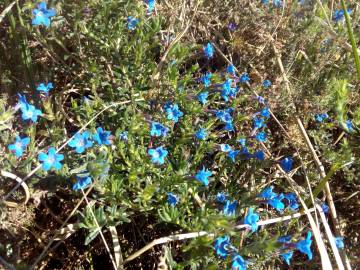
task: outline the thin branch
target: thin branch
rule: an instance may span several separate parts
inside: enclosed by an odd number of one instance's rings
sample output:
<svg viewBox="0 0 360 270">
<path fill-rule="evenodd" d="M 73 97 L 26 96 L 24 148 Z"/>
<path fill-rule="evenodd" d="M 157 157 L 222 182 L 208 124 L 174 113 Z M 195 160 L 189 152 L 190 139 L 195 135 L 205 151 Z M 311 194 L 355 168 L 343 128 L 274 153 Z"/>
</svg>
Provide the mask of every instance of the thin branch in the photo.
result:
<svg viewBox="0 0 360 270">
<path fill-rule="evenodd" d="M 99 230 L 100 235 L 105 247 L 105 248 L 108 253 L 114 269 L 115 270 L 117 269 L 117 266 L 110 250 L 106 240 L 102 232 L 102 228 L 100 227 L 96 217 L 87 198 L 86 194 L 85 194 L 83 189 L 81 189 L 81 191 L 88 207 L 89 207 L 89 210 L 94 220 L 98 230 Z"/>
<path fill-rule="evenodd" d="M 145 246 L 128 257 L 124 260 L 123 265 L 133 260 L 156 245 L 168 243 L 168 242 L 179 241 L 205 236 L 211 237 L 212 238 L 216 236 L 214 233 L 210 233 L 205 231 L 196 232 L 181 234 L 171 235 L 154 240 Z M 277 223 L 297 218 L 315 211 L 315 209 L 311 208 L 306 211 L 302 211 L 291 215 L 271 219 L 257 222 L 258 226 L 263 226 L 275 223 Z M 234 227 L 235 230 L 249 229 L 249 226 L 245 224 L 241 224 Z"/>
</svg>

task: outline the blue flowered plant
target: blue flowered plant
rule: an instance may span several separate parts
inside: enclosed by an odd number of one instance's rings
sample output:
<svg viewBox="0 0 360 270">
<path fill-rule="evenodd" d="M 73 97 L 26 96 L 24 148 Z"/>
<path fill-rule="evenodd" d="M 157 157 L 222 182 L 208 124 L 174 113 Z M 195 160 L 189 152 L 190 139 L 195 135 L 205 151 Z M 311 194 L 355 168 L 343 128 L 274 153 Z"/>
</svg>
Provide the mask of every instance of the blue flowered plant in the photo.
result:
<svg viewBox="0 0 360 270">
<path fill-rule="evenodd" d="M 92 183 L 92 180 L 90 176 L 86 175 L 84 176 L 76 176 L 77 182 L 73 185 L 72 189 L 75 191 L 76 191 L 84 189 Z"/>
<path fill-rule="evenodd" d="M 177 202 L 178 204 L 178 200 L 177 196 L 175 196 L 172 192 L 168 192 L 167 195 L 167 203 L 172 206 L 176 206 Z"/>
<path fill-rule="evenodd" d="M 175 123 L 179 121 L 179 118 L 183 116 L 183 112 L 181 111 L 180 110 L 177 104 L 170 104 L 166 106 L 165 105 L 165 110 L 167 115 L 167 119 L 170 120 L 174 121 Z"/>
<path fill-rule="evenodd" d="M 203 49 L 205 57 L 209 59 L 213 58 L 214 54 L 214 49 L 212 44 L 211 43 L 207 43 L 205 47 Z"/>
<path fill-rule="evenodd" d="M 36 90 L 38 91 L 45 92 L 43 93 L 48 94 L 51 89 L 53 89 L 53 84 L 50 82 L 46 84 L 45 83 L 41 83 L 37 86 Z"/>
<path fill-rule="evenodd" d="M 200 78 L 200 80 L 204 85 L 205 87 L 209 87 L 211 83 L 212 74 L 211 72 L 207 72 L 205 75 Z"/>
<path fill-rule="evenodd" d="M 98 127 L 96 130 L 96 131 L 92 136 L 92 137 L 96 143 L 97 142 L 100 145 L 110 145 L 111 143 L 110 139 L 111 133 L 110 131 L 103 130 L 103 128 L 102 127 Z"/>
<path fill-rule="evenodd" d="M 158 137 L 162 137 L 160 136 L 166 137 L 169 131 L 169 128 L 165 127 L 165 126 L 158 122 L 151 122 L 151 126 L 150 135 L 153 136 Z"/>
<path fill-rule="evenodd" d="M 164 164 L 165 160 L 166 155 L 167 157 L 168 151 L 166 150 L 161 146 L 154 149 L 150 149 L 149 148 L 148 153 L 151 157 L 151 160 L 153 163 L 161 165 Z"/>
<path fill-rule="evenodd" d="M 244 219 L 244 224 L 245 224 L 249 225 L 253 233 L 254 232 L 258 229 L 258 227 L 257 220 L 258 222 L 260 218 L 258 214 L 256 213 L 254 213 L 254 209 L 250 207 L 247 214 Z"/>
<path fill-rule="evenodd" d="M 217 202 L 221 203 L 225 202 L 226 198 L 226 194 L 225 194 L 221 192 L 219 192 L 216 196 L 216 198 Z"/>
<path fill-rule="evenodd" d="M 9 143 L 8 148 L 11 152 L 15 153 L 16 157 L 21 157 L 27 146 L 30 142 L 30 138 L 28 137 L 21 138 L 20 136 L 16 136 L 16 140 L 14 144 L 10 144 Z"/>
<path fill-rule="evenodd" d="M 91 147 L 93 146 L 93 142 L 90 140 L 91 134 L 87 131 L 84 132 L 75 134 L 74 138 L 71 139 L 68 144 L 70 147 L 75 148 L 76 153 L 83 153 L 86 149 Z"/>
<path fill-rule="evenodd" d="M 272 84 L 270 80 L 267 79 L 263 81 L 262 85 L 264 88 L 268 88 L 271 87 Z"/>
<path fill-rule="evenodd" d="M 205 128 L 201 128 L 195 132 L 195 137 L 200 140 L 204 140 L 206 139 L 208 134 Z"/>
<path fill-rule="evenodd" d="M 293 255 L 293 251 L 288 251 L 290 252 L 282 253 L 281 256 L 288 266 L 289 264 L 290 266 L 290 261 Z"/>
<path fill-rule="evenodd" d="M 139 19 L 135 18 L 132 16 L 128 16 L 127 19 L 127 28 L 132 31 L 133 30 L 135 30 L 137 25 L 138 25 L 139 21 Z"/>
<path fill-rule="evenodd" d="M 234 215 L 236 211 L 237 201 L 232 202 L 228 200 L 225 203 L 223 210 L 223 214 L 227 216 Z"/>
<path fill-rule="evenodd" d="M 312 232 L 310 230 L 307 234 L 306 238 L 304 240 L 300 240 L 300 241 L 296 243 L 296 248 L 301 252 L 307 255 L 309 260 L 311 260 L 313 256 L 311 249 L 312 239 L 311 241 L 312 236 Z"/>
<path fill-rule="evenodd" d="M 224 259 L 227 257 L 230 252 L 232 248 L 229 236 L 226 235 L 222 237 L 217 237 L 219 238 L 215 239 L 214 246 L 215 251 L 217 255 Z"/>
<path fill-rule="evenodd" d="M 242 83 L 246 83 L 250 81 L 250 78 L 248 74 L 246 73 L 244 73 L 240 76 L 239 81 Z"/>
<path fill-rule="evenodd" d="M 198 94 L 197 98 L 199 102 L 203 105 L 204 105 L 208 102 L 207 99 L 209 95 L 209 93 L 207 92 L 202 92 Z"/>
<path fill-rule="evenodd" d="M 232 257 L 232 266 L 231 270 L 246 270 L 247 268 L 247 262 L 238 254 L 236 254 L 236 255 Z"/>
<path fill-rule="evenodd" d="M 343 240 L 345 239 L 342 237 L 336 237 L 334 238 L 336 246 L 338 249 L 344 249 L 345 246 Z"/>
<path fill-rule="evenodd" d="M 260 142 L 265 142 L 267 137 L 266 133 L 264 132 L 258 132 L 260 133 L 256 134 L 255 139 L 259 141 Z"/>
<path fill-rule="evenodd" d="M 65 158 L 64 157 L 62 154 L 58 154 L 57 155 L 56 150 L 54 147 L 50 147 L 47 154 L 45 153 L 41 153 L 38 155 L 38 159 L 42 164 L 42 168 L 43 170 L 48 171 L 52 168 L 53 168 L 56 170 L 60 170 L 62 167 L 61 161 Z"/>
<path fill-rule="evenodd" d="M 43 1 L 38 4 L 38 6 L 32 12 L 34 17 L 32 20 L 32 25 L 42 25 L 46 27 L 48 27 L 50 26 L 51 18 L 52 17 L 56 15 L 56 13 L 55 9 L 47 9 L 45 0 Z"/>
<path fill-rule="evenodd" d="M 195 178 L 197 180 L 202 183 L 206 186 L 210 183 L 209 182 L 208 176 L 209 178 L 212 174 L 212 172 L 205 169 L 205 167 L 204 167 L 196 173 Z"/>
<path fill-rule="evenodd" d="M 280 161 L 280 165 L 285 172 L 287 173 L 291 171 L 293 167 L 293 159 L 291 157 L 287 157 L 285 158 Z"/>
<path fill-rule="evenodd" d="M 29 120 L 30 120 L 34 123 L 36 123 L 38 119 L 38 116 L 42 116 L 42 111 L 34 107 L 36 106 L 29 104 L 26 100 L 25 96 L 23 96 L 19 94 L 19 101 L 18 105 L 22 113 L 22 118 L 24 121 Z"/>
</svg>

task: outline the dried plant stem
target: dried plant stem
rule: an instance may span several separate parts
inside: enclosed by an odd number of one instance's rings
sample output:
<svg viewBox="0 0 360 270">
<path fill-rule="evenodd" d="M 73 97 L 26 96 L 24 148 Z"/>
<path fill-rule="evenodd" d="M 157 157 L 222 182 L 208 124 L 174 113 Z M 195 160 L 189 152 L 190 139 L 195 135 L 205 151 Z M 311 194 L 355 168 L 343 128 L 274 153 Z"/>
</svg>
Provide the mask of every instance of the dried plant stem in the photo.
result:
<svg viewBox="0 0 360 270">
<path fill-rule="evenodd" d="M 8 12 L 10 12 L 10 11 L 14 5 L 15 5 L 16 1 L 14 1 L 0 13 L 0 24 Z"/>
<path fill-rule="evenodd" d="M 212 238 L 216 236 L 214 233 L 210 233 L 205 231 L 196 232 L 181 234 L 172 235 L 154 240 L 145 246 L 128 257 L 124 260 L 123 265 L 133 260 L 156 245 L 163 244 L 174 241 L 179 241 L 205 236 Z M 282 217 L 275 218 L 258 222 L 257 225 L 262 226 L 277 223 L 297 218 L 315 211 L 315 208 L 311 208 L 306 211 L 302 211 L 294 214 Z M 243 224 L 234 227 L 235 230 L 247 229 L 249 225 Z"/>
<path fill-rule="evenodd" d="M 96 226 L 99 231 L 99 233 L 104 244 L 105 248 L 108 253 L 114 269 L 115 270 L 117 269 L 117 266 L 110 250 L 106 240 L 102 232 L 102 228 L 100 227 L 96 217 L 87 198 L 87 195 L 85 194 L 83 189 L 81 189 L 82 193 L 87 205 L 89 208 L 90 213 L 92 216 L 94 220 Z"/>
<path fill-rule="evenodd" d="M 23 189 L 25 193 L 25 199 L 23 203 L 24 204 L 26 204 L 30 198 L 30 194 L 29 189 L 26 183 L 23 182 L 21 178 L 12 173 L 2 170 L 1 169 L 0 174 L 4 177 L 10 178 L 14 180 L 19 184 L 20 182 L 20 185 Z"/>
<path fill-rule="evenodd" d="M 109 226 L 109 230 L 111 234 L 113 243 L 113 248 L 115 256 L 115 262 L 118 270 L 123 270 L 123 259 L 120 245 L 118 236 L 117 231 L 115 226 Z"/>
<path fill-rule="evenodd" d="M 319 205 L 316 204 L 315 206 L 318 211 L 320 215 L 321 220 L 324 226 L 327 237 L 333 251 L 334 256 L 337 263 L 338 267 L 339 270 L 343 270 L 345 269 L 342 261 L 340 256 L 338 248 L 337 248 L 335 243 L 335 239 L 331 231 L 329 224 L 328 224 L 324 213 L 322 209 Z"/>
<path fill-rule="evenodd" d="M 308 147 L 313 156 L 313 158 L 319 170 L 319 171 L 321 178 L 325 178 L 326 176 L 325 170 L 311 142 L 303 125 L 301 121 L 298 117 L 296 117 L 296 121 Z M 329 183 L 327 181 L 325 184 L 325 191 L 330 210 L 331 215 L 332 219 L 332 222 L 336 231 L 338 230 L 337 217 L 337 215 L 333 199 L 331 192 Z"/>
</svg>

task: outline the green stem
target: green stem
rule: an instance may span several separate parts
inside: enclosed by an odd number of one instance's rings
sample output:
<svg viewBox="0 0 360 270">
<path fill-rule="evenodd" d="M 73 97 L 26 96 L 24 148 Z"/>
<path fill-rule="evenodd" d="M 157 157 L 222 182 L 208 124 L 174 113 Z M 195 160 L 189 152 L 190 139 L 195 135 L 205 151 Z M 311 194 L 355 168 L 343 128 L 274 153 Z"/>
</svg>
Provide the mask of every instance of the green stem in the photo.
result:
<svg viewBox="0 0 360 270">
<path fill-rule="evenodd" d="M 350 19 L 349 15 L 347 11 L 346 5 L 344 0 L 341 0 L 341 2 L 345 17 L 347 29 L 349 38 L 351 42 L 352 48 L 354 54 L 354 58 L 356 66 L 357 74 L 358 74 L 358 78 L 360 81 L 360 60 L 358 50 L 356 44 L 355 38 L 354 37 Z"/>
</svg>

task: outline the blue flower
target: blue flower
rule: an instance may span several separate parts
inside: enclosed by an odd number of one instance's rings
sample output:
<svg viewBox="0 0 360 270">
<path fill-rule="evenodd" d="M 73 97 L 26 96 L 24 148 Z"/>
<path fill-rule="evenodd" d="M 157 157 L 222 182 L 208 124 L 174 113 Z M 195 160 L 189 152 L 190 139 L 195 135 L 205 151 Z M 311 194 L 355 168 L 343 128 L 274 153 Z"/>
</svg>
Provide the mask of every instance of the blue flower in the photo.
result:
<svg viewBox="0 0 360 270">
<path fill-rule="evenodd" d="M 75 134 L 74 138 L 71 139 L 68 144 L 70 147 L 75 148 L 76 153 L 82 153 L 86 150 L 85 149 L 92 147 L 93 143 L 93 142 L 89 140 L 90 138 L 90 133 L 87 131 L 84 132 Z"/>
<path fill-rule="evenodd" d="M 35 8 L 32 12 L 34 16 L 34 17 L 32 20 L 32 25 L 44 25 L 45 27 L 49 27 L 51 22 L 50 18 L 56 15 L 56 13 L 55 9 L 47 9 L 46 6 L 46 2 L 44 1 L 40 3 L 39 3 L 36 9 Z"/>
<path fill-rule="evenodd" d="M 169 128 L 165 127 L 165 126 L 158 122 L 151 122 L 151 126 L 150 135 L 153 136 L 158 137 L 162 137 L 160 136 L 166 137 L 168 132 L 169 132 Z"/>
<path fill-rule="evenodd" d="M 302 253 L 303 253 L 307 255 L 309 260 L 313 259 L 312 258 L 311 246 L 312 240 L 311 241 L 312 234 L 309 230 L 305 239 L 300 241 L 296 243 L 296 248 Z"/>
<path fill-rule="evenodd" d="M 284 253 L 280 254 L 283 259 L 287 264 L 288 265 L 290 265 L 290 261 L 293 255 L 293 251 L 291 251 Z"/>
<path fill-rule="evenodd" d="M 260 112 L 260 115 L 266 118 L 269 118 L 270 116 L 270 111 L 268 107 L 263 108 Z"/>
<path fill-rule="evenodd" d="M 145 0 L 145 2 L 146 2 L 148 6 L 147 11 L 148 14 L 152 13 L 153 9 L 154 11 L 155 5 L 155 0 Z"/>
<path fill-rule="evenodd" d="M 232 122 L 232 118 L 229 112 L 228 112 L 224 110 L 219 110 L 218 112 L 217 110 L 215 114 L 217 118 L 223 122 L 228 123 L 228 122 Z"/>
<path fill-rule="evenodd" d="M 270 80 L 267 79 L 263 81 L 262 86 L 265 88 L 267 88 L 271 86 L 272 84 Z"/>
<path fill-rule="evenodd" d="M 204 85 L 205 87 L 209 87 L 211 83 L 212 72 L 211 74 L 211 72 L 207 72 L 205 75 L 200 78 L 200 80 Z"/>
<path fill-rule="evenodd" d="M 264 125 L 264 120 L 263 118 L 259 118 L 255 117 L 254 119 L 253 117 L 253 128 L 256 129 L 254 128 L 258 129 L 262 128 Z"/>
<path fill-rule="evenodd" d="M 287 236 L 282 236 L 277 239 L 277 242 L 282 243 L 289 243 L 291 241 L 292 237 L 291 235 L 285 235 Z"/>
<path fill-rule="evenodd" d="M 293 159 L 291 157 L 287 157 L 285 158 L 280 161 L 280 165 L 285 172 L 287 173 L 291 171 L 293 166 Z"/>
<path fill-rule="evenodd" d="M 16 139 L 14 144 L 10 144 L 9 143 L 8 148 L 10 151 L 15 153 L 16 157 L 21 157 L 23 154 L 23 152 L 26 148 L 30 141 L 30 138 L 28 137 L 20 138 L 22 137 L 16 136 Z"/>
<path fill-rule="evenodd" d="M 261 3 L 265 5 L 269 3 L 269 0 L 261 0 Z"/>
<path fill-rule="evenodd" d="M 176 104 L 171 105 L 171 104 L 165 108 L 165 110 L 167 114 L 167 119 L 170 120 L 174 121 L 175 123 L 178 122 L 179 118 L 183 116 L 183 112 L 180 111 L 178 105 Z"/>
<path fill-rule="evenodd" d="M 312 232 L 310 231 L 308 231 L 306 239 L 300 241 L 296 243 L 296 248 L 302 253 L 307 254 L 309 260 L 311 260 L 313 255 L 312 254 L 311 248 L 312 240 L 311 241 L 312 236 Z"/>
<path fill-rule="evenodd" d="M 285 195 L 281 194 L 279 195 L 267 200 L 267 203 L 270 205 L 275 209 L 280 212 L 282 212 L 283 209 L 284 211 L 285 206 L 283 202 L 281 200 L 285 197 L 283 196 Z"/>
<path fill-rule="evenodd" d="M 65 158 L 64 157 L 62 154 L 58 154 L 57 155 L 56 150 L 54 147 L 50 147 L 48 151 L 48 154 L 42 153 L 41 152 L 38 156 L 38 159 L 41 163 L 42 161 L 42 169 L 46 171 L 51 170 L 49 169 L 54 168 L 55 170 L 59 170 L 62 168 L 62 164 L 59 162 L 61 161 Z"/>
<path fill-rule="evenodd" d="M 237 253 L 234 257 L 233 255 L 232 262 L 232 268 L 230 269 L 235 270 L 246 270 L 247 266 L 247 262 L 238 254 Z"/>
<path fill-rule="evenodd" d="M 124 131 L 120 133 L 119 136 L 120 140 L 124 141 L 128 141 L 128 131 Z"/>
<path fill-rule="evenodd" d="M 255 232 L 258 228 L 258 226 L 257 221 L 259 220 L 259 216 L 256 212 L 255 214 L 254 211 L 252 207 L 250 208 L 249 209 L 248 213 L 245 217 L 244 220 L 244 224 L 250 225 L 252 232 Z"/>
<path fill-rule="evenodd" d="M 253 157 L 261 161 L 265 160 L 265 153 L 263 151 L 259 150 L 260 151 L 256 151 L 253 156 L 255 156 Z"/>
<path fill-rule="evenodd" d="M 261 96 L 256 96 L 256 99 L 260 104 L 264 104 L 265 102 L 265 98 Z"/>
<path fill-rule="evenodd" d="M 239 80 L 241 83 L 245 83 L 250 81 L 250 78 L 248 74 L 247 73 L 243 73 L 240 77 Z"/>
<path fill-rule="evenodd" d="M 299 205 L 297 201 L 297 197 L 295 193 L 289 192 L 291 193 L 286 193 L 284 196 L 285 199 L 289 201 L 289 205 L 290 209 L 295 211 L 296 210 L 299 208 Z"/>
<path fill-rule="evenodd" d="M 247 147 L 243 147 L 240 153 L 242 155 L 247 159 L 251 158 L 252 156 L 248 150 L 248 149 Z"/>
<path fill-rule="evenodd" d="M 233 32 L 234 31 L 237 29 L 237 24 L 232 22 L 231 21 L 228 25 L 228 29 Z"/>
<path fill-rule="evenodd" d="M 343 9 L 339 9 L 341 10 L 335 10 L 333 14 L 333 17 L 332 18 L 335 23 L 342 21 L 344 18 L 344 16 L 345 14 Z M 349 14 L 351 14 L 351 10 L 349 7 L 347 10 L 348 15 Z"/>
<path fill-rule="evenodd" d="M 52 88 L 53 90 L 53 85 L 50 81 L 46 86 L 44 83 L 40 83 L 36 89 L 37 91 L 41 91 L 47 94 L 48 94 L 48 93 Z"/>
<path fill-rule="evenodd" d="M 326 203 L 322 203 L 321 205 L 322 211 L 326 214 L 330 213 L 329 212 L 329 207 Z"/>
<path fill-rule="evenodd" d="M 205 128 L 201 128 L 195 132 L 195 137 L 200 140 L 205 140 L 208 134 L 207 133 Z"/>
<path fill-rule="evenodd" d="M 327 119 L 329 117 L 327 113 L 324 113 L 320 114 L 316 114 L 315 116 L 315 120 L 320 123 Z"/>
<path fill-rule="evenodd" d="M 215 240 L 214 247 L 215 250 L 217 255 L 224 259 L 228 256 L 229 253 L 232 248 L 230 241 L 229 236 L 226 235 L 222 237 L 219 237 Z"/>
<path fill-rule="evenodd" d="M 177 202 L 178 204 L 178 200 L 177 196 L 175 196 L 172 192 L 168 192 L 167 195 L 167 203 L 172 206 L 176 206 Z"/>
<path fill-rule="evenodd" d="M 229 78 L 227 78 L 225 82 L 225 83 L 222 84 L 221 97 L 227 102 L 229 100 L 229 96 L 231 93 L 232 87 L 231 89 L 232 80 Z"/>
<path fill-rule="evenodd" d="M 274 187 L 270 186 L 266 188 L 261 191 L 261 193 L 256 197 L 267 199 L 267 200 L 275 198 L 275 197 L 279 195 L 278 194 L 274 192 L 273 193 L 273 188 Z"/>
<path fill-rule="evenodd" d="M 234 66 L 235 65 L 231 64 L 227 67 L 226 72 L 232 75 L 235 75 L 236 71 Z"/>
<path fill-rule="evenodd" d="M 213 58 L 214 54 L 214 49 L 212 44 L 211 43 L 207 43 L 205 47 L 203 49 L 204 53 L 206 58 L 210 59 Z"/>
<path fill-rule="evenodd" d="M 343 249 L 344 247 L 344 241 L 343 243 L 344 238 L 342 237 L 336 237 L 334 238 L 336 246 L 338 249 Z"/>
<path fill-rule="evenodd" d="M 282 7 L 283 3 L 282 0 L 273 0 L 273 6 L 277 8 L 278 8 Z"/>
<path fill-rule="evenodd" d="M 223 210 L 224 215 L 229 216 L 235 214 L 237 203 L 237 201 L 232 202 L 231 203 L 228 199 L 225 203 Z"/>
<path fill-rule="evenodd" d="M 92 180 L 90 176 L 86 175 L 88 176 L 76 176 L 77 180 L 77 182 L 73 185 L 72 189 L 75 191 L 79 190 L 84 189 L 91 184 Z"/>
<path fill-rule="evenodd" d="M 128 16 L 127 19 L 127 28 L 132 31 L 133 29 L 134 31 L 139 22 L 139 19 L 135 18 L 132 16 Z"/>
<path fill-rule="evenodd" d="M 36 107 L 30 104 L 26 101 L 26 97 L 19 94 L 19 101 L 18 106 L 20 107 L 22 114 L 22 118 L 24 121 L 29 119 L 33 122 L 36 123 L 39 115 L 40 117 L 42 114 L 41 110 L 34 108 Z"/>
<path fill-rule="evenodd" d="M 220 192 L 218 192 L 216 196 L 217 203 L 218 202 L 220 202 L 221 203 L 225 201 L 226 199 L 226 195 L 224 193 Z"/>
<path fill-rule="evenodd" d="M 208 176 L 209 178 L 212 174 L 212 172 L 205 169 L 205 167 L 203 167 L 202 170 L 198 171 L 195 176 L 195 179 L 199 181 L 205 185 L 206 187 L 209 183 Z"/>
<path fill-rule="evenodd" d="M 198 94 L 197 99 L 202 105 L 204 105 L 208 102 L 207 100 L 209 93 L 207 92 L 202 92 Z"/>
<path fill-rule="evenodd" d="M 347 130 L 345 131 L 351 132 L 355 131 L 354 130 L 352 122 L 350 120 L 346 120 L 345 125 L 345 126 Z"/>
<path fill-rule="evenodd" d="M 227 122 L 226 124 L 225 122 L 224 130 L 229 131 L 234 131 L 234 127 L 232 122 Z"/>
<path fill-rule="evenodd" d="M 154 149 L 150 149 L 149 148 L 148 153 L 151 157 L 151 161 L 156 164 L 160 164 L 160 165 L 164 164 L 164 160 L 168 153 L 167 149 L 166 151 L 162 146 Z"/>
<path fill-rule="evenodd" d="M 226 144 L 220 144 L 220 148 L 222 152 L 230 152 L 232 149 L 230 145 Z"/>
<path fill-rule="evenodd" d="M 255 139 L 259 141 L 260 142 L 265 142 L 266 140 L 267 135 L 266 134 L 265 132 L 259 132 L 255 137 Z"/>
<path fill-rule="evenodd" d="M 235 159 L 238 154 L 239 154 L 239 150 L 233 150 L 229 151 L 227 156 L 235 163 Z"/>
<path fill-rule="evenodd" d="M 103 130 L 103 128 L 99 127 L 96 129 L 96 133 L 92 135 L 92 138 L 100 145 L 110 145 L 111 143 L 110 139 L 111 133 L 110 131 Z"/>
<path fill-rule="evenodd" d="M 246 143 L 246 139 L 245 138 L 241 138 L 236 141 L 239 142 L 241 146 L 245 147 Z"/>
</svg>

